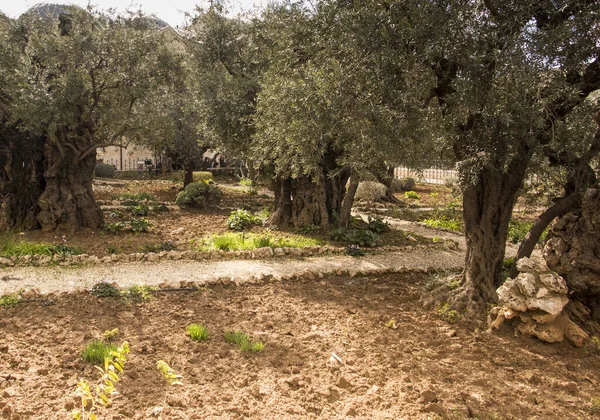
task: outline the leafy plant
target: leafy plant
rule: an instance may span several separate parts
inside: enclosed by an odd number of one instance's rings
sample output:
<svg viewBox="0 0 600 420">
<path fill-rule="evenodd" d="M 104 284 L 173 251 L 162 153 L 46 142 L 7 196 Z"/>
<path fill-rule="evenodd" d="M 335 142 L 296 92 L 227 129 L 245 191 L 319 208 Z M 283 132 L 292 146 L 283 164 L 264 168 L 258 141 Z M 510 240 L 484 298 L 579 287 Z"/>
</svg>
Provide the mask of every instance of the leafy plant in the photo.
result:
<svg viewBox="0 0 600 420">
<path fill-rule="evenodd" d="M 20 296 L 16 295 L 3 295 L 5 296 L 0 296 L 0 307 L 9 308 L 16 306 L 22 299 Z"/>
<path fill-rule="evenodd" d="M 187 326 L 186 330 L 188 334 L 192 340 L 197 341 L 207 340 L 208 338 L 208 332 L 207 328 L 203 325 L 194 323 Z"/>
<path fill-rule="evenodd" d="M 386 328 L 397 329 L 396 319 L 390 319 L 385 325 Z"/>
<path fill-rule="evenodd" d="M 295 229 L 295 233 L 297 234 L 306 235 L 311 235 L 317 233 L 321 230 L 321 227 L 316 225 L 303 225 L 305 226 L 300 226 Z"/>
<path fill-rule="evenodd" d="M 375 233 L 369 230 L 363 230 L 356 229 L 348 231 L 346 238 L 349 243 L 362 246 L 372 247 L 376 246 L 376 245 L 379 240 L 379 236 Z"/>
<path fill-rule="evenodd" d="M 203 251 L 219 250 L 228 251 L 234 251 L 251 250 L 265 246 L 269 246 L 275 248 L 287 247 L 292 248 L 298 248 L 323 245 L 323 241 L 311 238 L 290 236 L 280 237 L 275 237 L 272 235 L 259 235 L 240 233 L 228 233 L 219 235 L 212 235 L 201 240 L 199 244 L 192 244 L 193 249 Z"/>
<path fill-rule="evenodd" d="M 145 218 L 141 218 L 139 219 L 132 219 L 130 222 L 131 226 L 131 230 L 136 233 L 143 233 L 148 232 L 151 228 L 152 227 L 152 223 L 146 219 Z"/>
<path fill-rule="evenodd" d="M 162 204 L 157 204 L 159 205 L 154 205 L 150 207 L 150 210 L 154 212 L 169 212 L 169 208 L 166 205 Z"/>
<path fill-rule="evenodd" d="M 106 282 L 99 282 L 94 284 L 91 289 L 90 294 L 96 297 L 119 297 L 121 294 L 119 289 L 110 283 Z"/>
<path fill-rule="evenodd" d="M 111 222 L 113 223 L 108 223 L 103 225 L 102 229 L 108 232 L 113 233 L 115 234 L 120 232 L 125 229 L 125 224 L 122 222 Z"/>
<path fill-rule="evenodd" d="M 126 200 L 122 202 L 122 205 L 126 207 L 133 207 L 138 205 L 141 203 L 137 200 L 133 200 L 129 199 L 131 200 Z"/>
<path fill-rule="evenodd" d="M 246 230 L 254 225 L 261 224 L 262 220 L 252 215 L 249 211 L 242 209 L 237 209 L 231 213 L 227 221 L 228 228 L 233 230 L 240 231 Z"/>
<path fill-rule="evenodd" d="M 445 321 L 451 324 L 457 323 L 458 322 L 462 319 L 462 315 L 457 311 L 453 309 L 451 309 L 448 303 L 444 303 L 438 310 L 438 312 Z"/>
<path fill-rule="evenodd" d="M 130 351 L 129 344 L 126 340 L 122 345 L 110 353 L 110 355 L 103 360 L 104 365 L 104 369 L 97 367 L 101 374 L 100 378 L 98 379 L 94 394 L 92 394 L 88 381 L 82 379 L 78 382 L 75 394 L 81 401 L 81 409 L 74 410 L 71 414 L 74 419 L 83 420 L 98 420 L 95 411 L 101 406 L 105 407 L 111 404 L 110 397 L 116 393 L 115 383 L 119 381 L 119 373 L 123 372 L 127 357 Z"/>
<path fill-rule="evenodd" d="M 246 192 L 247 193 L 251 195 L 256 195 L 258 191 L 255 184 L 251 179 L 247 178 L 242 178 L 239 180 L 239 184 L 246 188 L 244 188 Z"/>
<path fill-rule="evenodd" d="M 239 346 L 242 351 L 246 351 L 259 352 L 263 350 L 265 346 L 264 343 L 259 341 L 255 342 L 251 341 L 249 336 L 243 332 L 239 330 L 229 331 L 225 332 L 224 337 L 226 341 L 235 344 Z"/>
<path fill-rule="evenodd" d="M 134 216 L 147 216 L 149 213 L 149 208 L 147 205 L 143 204 L 139 204 L 131 209 L 131 214 Z"/>
<path fill-rule="evenodd" d="M 107 252 L 110 254 L 117 254 L 121 251 L 120 250 L 117 246 L 113 244 L 109 244 L 107 248 Z"/>
<path fill-rule="evenodd" d="M 205 181 L 193 182 L 187 185 L 184 191 L 179 193 L 176 199 L 176 204 L 182 208 L 193 207 L 202 208 L 211 205 L 217 204 L 222 199 L 222 191 L 211 181 L 207 180 Z"/>
<path fill-rule="evenodd" d="M 165 361 L 159 360 L 156 364 L 157 367 L 161 372 L 170 385 L 184 385 L 180 380 L 183 376 L 177 374 Z"/>
<path fill-rule="evenodd" d="M 143 285 L 133 285 L 126 289 L 125 291 L 121 292 L 121 296 L 126 300 L 133 300 L 145 302 L 151 300 L 153 296 L 154 291 L 158 290 L 158 288 L 153 286 Z"/>
<path fill-rule="evenodd" d="M 89 343 L 82 352 L 83 359 L 87 362 L 99 365 L 105 364 L 105 359 L 110 359 L 111 353 L 117 350 L 117 346 L 112 343 L 107 343 L 102 340 L 96 339 Z"/>
<path fill-rule="evenodd" d="M 389 231 L 390 230 L 390 226 L 388 222 L 383 220 L 381 217 L 371 218 L 371 216 L 368 216 L 368 222 L 369 230 L 378 234 Z"/>
<path fill-rule="evenodd" d="M 96 164 L 94 174 L 96 177 L 105 178 L 114 178 L 116 170 L 113 166 L 109 164 L 99 163 L 100 164 Z"/>
<path fill-rule="evenodd" d="M 359 245 L 351 244 L 346 247 L 345 252 L 346 255 L 357 257 L 364 256 L 365 254 L 363 250 L 361 249 Z"/>
<path fill-rule="evenodd" d="M 119 329 L 117 328 L 115 328 L 111 330 L 106 330 L 103 334 L 103 338 L 107 341 L 112 341 L 119 333 Z"/>
<path fill-rule="evenodd" d="M 430 227 L 437 228 L 441 228 L 446 229 L 457 232 L 462 232 L 462 221 L 455 219 L 449 219 L 445 216 L 442 216 L 438 218 L 428 218 L 423 220 L 423 223 Z"/>
<path fill-rule="evenodd" d="M 56 244 L 39 243 L 16 239 L 14 235 L 3 235 L 0 239 L 0 256 L 7 257 L 20 257 L 30 255 L 49 255 L 47 256 L 58 255 L 63 257 L 70 255 L 78 255 L 82 253 L 81 248 L 68 245 L 65 235 L 61 237 L 62 243 Z"/>
<path fill-rule="evenodd" d="M 404 198 L 410 199 L 414 199 L 418 200 L 422 197 L 419 194 L 414 191 L 406 191 L 404 194 Z"/>
</svg>

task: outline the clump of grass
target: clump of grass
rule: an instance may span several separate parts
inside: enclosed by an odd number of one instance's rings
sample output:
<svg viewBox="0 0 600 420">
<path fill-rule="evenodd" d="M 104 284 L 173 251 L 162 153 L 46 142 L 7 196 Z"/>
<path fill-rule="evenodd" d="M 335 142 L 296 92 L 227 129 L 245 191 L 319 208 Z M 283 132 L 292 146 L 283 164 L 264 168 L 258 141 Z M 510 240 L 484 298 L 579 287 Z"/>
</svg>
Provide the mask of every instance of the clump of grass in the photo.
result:
<svg viewBox="0 0 600 420">
<path fill-rule="evenodd" d="M 107 247 L 107 252 L 110 254 L 117 254 L 121 251 L 120 250 L 117 246 L 113 244 L 109 244 Z"/>
<path fill-rule="evenodd" d="M 414 191 L 407 191 L 404 193 L 404 197 L 408 199 L 414 199 L 418 200 L 421 198 L 419 194 Z"/>
<path fill-rule="evenodd" d="M 3 296 L 0 296 L 0 307 L 9 308 L 16 306 L 22 299 L 20 296 L 14 295 L 7 295 Z"/>
<path fill-rule="evenodd" d="M 220 250 L 227 251 L 235 251 L 252 250 L 257 248 L 266 247 L 280 248 L 282 247 L 299 248 L 311 246 L 320 246 L 325 243 L 320 240 L 298 236 L 294 236 L 276 237 L 272 235 L 240 234 L 234 233 L 225 233 L 227 234 L 215 235 L 205 238 L 198 244 L 194 246 L 195 250 L 204 251 Z"/>
<path fill-rule="evenodd" d="M 145 285 L 133 285 L 128 288 L 120 293 L 122 297 L 126 300 L 132 300 L 144 302 L 151 300 L 153 297 L 152 293 L 159 289 L 156 287 Z"/>
<path fill-rule="evenodd" d="M 63 239 L 63 243 L 57 244 L 51 244 L 40 242 L 32 242 L 18 239 L 13 235 L 3 235 L 0 239 L 0 256 L 5 257 L 17 257 L 39 255 L 45 255 L 49 256 L 56 255 L 64 256 L 73 255 L 78 255 L 82 253 L 82 249 L 78 247 L 67 245 L 65 236 Z"/>
<path fill-rule="evenodd" d="M 117 346 L 112 343 L 107 343 L 101 340 L 97 339 L 87 344 L 87 345 L 82 352 L 83 359 L 87 362 L 92 363 L 98 365 L 104 365 L 106 359 L 111 359 L 111 352 L 117 351 Z"/>
<path fill-rule="evenodd" d="M 462 315 L 457 311 L 453 309 L 451 309 L 448 303 L 444 303 L 441 307 L 438 308 L 438 313 L 441 315 L 442 319 L 451 324 L 457 323 L 458 322 L 462 319 Z"/>
<path fill-rule="evenodd" d="M 248 335 L 243 332 L 239 330 L 229 331 L 225 332 L 224 337 L 226 341 L 237 345 L 243 351 L 261 352 L 265 346 L 263 342 L 257 341 L 256 342 L 252 341 Z"/>
<path fill-rule="evenodd" d="M 430 227 L 437 228 L 441 228 L 446 229 L 457 232 L 461 232 L 463 228 L 462 227 L 462 223 L 460 220 L 447 218 L 446 216 L 442 216 L 438 218 L 428 218 L 423 220 L 423 223 Z"/>
<path fill-rule="evenodd" d="M 192 340 L 197 341 L 207 340 L 208 338 L 208 329 L 203 325 L 194 323 L 187 326 L 186 330 L 188 334 Z"/>
</svg>

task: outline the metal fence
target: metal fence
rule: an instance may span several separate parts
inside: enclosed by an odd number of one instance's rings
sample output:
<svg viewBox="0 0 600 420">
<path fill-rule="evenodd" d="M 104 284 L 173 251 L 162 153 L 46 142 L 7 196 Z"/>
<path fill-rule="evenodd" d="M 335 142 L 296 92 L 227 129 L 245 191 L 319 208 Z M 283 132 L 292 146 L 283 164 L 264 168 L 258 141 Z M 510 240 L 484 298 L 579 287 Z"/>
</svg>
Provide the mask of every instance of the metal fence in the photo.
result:
<svg viewBox="0 0 600 420">
<path fill-rule="evenodd" d="M 458 179 L 458 172 L 455 170 L 440 166 L 430 166 L 429 168 L 423 169 L 415 169 L 407 167 L 396 167 L 394 170 L 394 176 L 396 179 L 409 178 L 413 178 L 417 181 L 432 184 L 444 184 L 453 182 Z"/>
<path fill-rule="evenodd" d="M 114 166 L 117 170 L 128 171 L 140 170 L 141 171 L 146 170 L 144 163 L 145 160 L 136 159 L 132 158 L 124 158 L 122 161 L 122 168 L 120 159 L 114 158 L 108 159 L 104 158 L 103 162 Z"/>
</svg>

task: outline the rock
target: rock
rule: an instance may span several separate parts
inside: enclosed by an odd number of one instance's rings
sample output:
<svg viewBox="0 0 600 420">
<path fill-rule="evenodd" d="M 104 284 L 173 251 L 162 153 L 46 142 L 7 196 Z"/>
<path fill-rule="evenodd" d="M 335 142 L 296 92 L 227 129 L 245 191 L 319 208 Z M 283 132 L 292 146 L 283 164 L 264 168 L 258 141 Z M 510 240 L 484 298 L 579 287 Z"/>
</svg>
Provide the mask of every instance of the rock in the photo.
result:
<svg viewBox="0 0 600 420">
<path fill-rule="evenodd" d="M 536 278 L 534 274 L 529 272 L 524 273 L 520 273 L 515 280 L 515 283 L 522 294 L 526 296 L 531 297 L 535 296 L 536 286 Z"/>
<path fill-rule="evenodd" d="M 535 312 L 530 314 L 530 318 L 534 320 L 536 322 L 540 324 L 544 324 L 549 323 L 553 321 L 557 318 L 558 314 L 552 314 L 545 312 L 541 311 L 536 313 Z"/>
<path fill-rule="evenodd" d="M 170 232 L 171 235 L 178 235 L 182 234 L 185 230 L 186 229 L 182 227 L 177 229 L 176 229 Z"/>
<path fill-rule="evenodd" d="M 274 252 L 272 248 L 270 247 L 265 247 L 261 248 L 258 248 L 253 251 L 254 257 L 257 258 L 268 258 L 273 256 Z"/>
<path fill-rule="evenodd" d="M 2 257 L 0 257 L 0 265 L 11 266 L 11 267 L 14 266 L 14 262 L 8 258 Z"/>
<path fill-rule="evenodd" d="M 527 299 L 526 304 L 526 308 L 536 310 L 541 310 L 546 312 L 550 314 L 556 315 L 560 313 L 565 305 L 568 303 L 568 298 L 564 295 L 553 294 L 551 295 L 545 295 L 540 298 Z"/>
<path fill-rule="evenodd" d="M 427 405 L 426 405 L 422 412 L 431 413 L 435 413 L 441 415 L 443 418 L 446 414 L 445 410 L 440 404 L 436 403 L 431 403 Z"/>
<path fill-rule="evenodd" d="M 30 289 L 22 292 L 21 291 L 21 296 L 25 299 L 31 299 L 35 298 L 37 294 L 35 290 L 34 289 Z"/>
<path fill-rule="evenodd" d="M 158 254 L 151 252 L 152 253 L 148 253 L 147 258 L 148 261 L 151 262 L 159 262 L 160 260 L 160 258 Z"/>
<path fill-rule="evenodd" d="M 559 316 L 553 322 L 545 324 L 539 324 L 535 322 L 521 323 L 517 327 L 518 331 L 525 335 L 536 337 L 541 340 L 550 343 L 560 342 L 564 340 L 565 336 L 565 324 L 564 317 Z"/>
<path fill-rule="evenodd" d="M 422 392 L 421 393 L 419 398 L 417 401 L 424 404 L 433 403 L 438 401 L 436 394 L 431 390 L 426 390 Z"/>
<path fill-rule="evenodd" d="M 507 279 L 504 284 L 497 289 L 498 298 L 502 306 L 508 308 L 516 310 L 516 311 L 525 312 L 527 309 L 526 297 L 521 293 L 519 287 L 515 284 L 515 280 Z"/>
<path fill-rule="evenodd" d="M 275 248 L 273 251 L 275 256 L 279 256 L 278 257 L 286 255 L 285 254 L 285 252 L 283 248 Z"/>
<path fill-rule="evenodd" d="M 589 335 L 584 331 L 576 324 L 568 318 L 566 319 L 565 336 L 570 343 L 579 348 L 583 347 L 589 338 Z"/>
<path fill-rule="evenodd" d="M 336 386 L 340 388 L 347 389 L 351 388 L 352 387 L 351 382 L 344 377 L 345 376 L 340 376 L 336 382 Z"/>
<path fill-rule="evenodd" d="M 522 273 L 530 273 L 534 272 L 535 268 L 535 264 L 534 261 L 529 258 L 522 258 L 517 261 L 516 266 L 517 270 Z"/>
<path fill-rule="evenodd" d="M 566 294 L 568 291 L 567 285 L 565 280 L 561 277 L 555 273 L 544 273 L 539 275 L 540 282 L 546 286 L 548 290 L 553 292 Z"/>
</svg>

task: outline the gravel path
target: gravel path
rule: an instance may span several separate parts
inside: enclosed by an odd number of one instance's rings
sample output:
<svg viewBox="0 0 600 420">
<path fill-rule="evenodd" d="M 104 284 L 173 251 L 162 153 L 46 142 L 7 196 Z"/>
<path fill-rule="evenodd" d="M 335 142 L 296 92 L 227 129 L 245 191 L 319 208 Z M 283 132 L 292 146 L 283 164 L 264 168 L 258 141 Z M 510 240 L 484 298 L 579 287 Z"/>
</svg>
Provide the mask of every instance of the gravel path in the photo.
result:
<svg viewBox="0 0 600 420">
<path fill-rule="evenodd" d="M 296 275 L 310 271 L 316 273 L 333 273 L 343 270 L 367 272 L 374 272 L 405 267 L 409 269 L 452 269 L 462 267 L 465 254 L 461 251 L 414 249 L 401 252 L 370 255 L 359 258 L 340 256 L 311 257 L 302 259 L 245 260 L 215 261 L 195 261 L 191 260 L 167 261 L 156 263 L 142 262 L 76 267 L 15 267 L 0 269 L 0 295 L 15 292 L 22 289 L 37 288 L 43 293 L 69 291 L 81 288 L 88 288 L 100 281 L 115 282 L 124 287 L 143 284 L 156 285 L 164 282 L 178 286 L 180 281 L 189 281 L 200 283 L 220 278 L 229 278 L 239 282 L 251 280 L 255 276 L 265 275 L 282 276 Z"/>
</svg>

